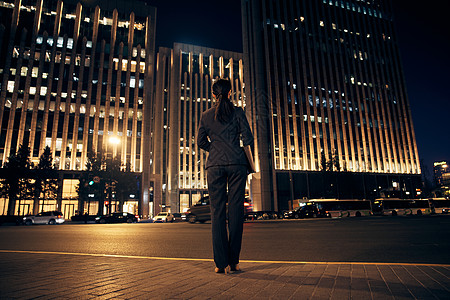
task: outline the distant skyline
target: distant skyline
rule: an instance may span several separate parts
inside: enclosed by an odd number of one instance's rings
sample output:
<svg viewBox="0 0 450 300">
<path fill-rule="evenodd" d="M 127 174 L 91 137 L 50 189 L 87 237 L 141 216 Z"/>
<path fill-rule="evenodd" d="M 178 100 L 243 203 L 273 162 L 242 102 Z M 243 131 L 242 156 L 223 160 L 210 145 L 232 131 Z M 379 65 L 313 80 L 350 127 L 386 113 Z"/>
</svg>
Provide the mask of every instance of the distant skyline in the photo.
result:
<svg viewBox="0 0 450 300">
<path fill-rule="evenodd" d="M 394 11 L 394 22 L 398 35 L 398 40 L 413 119 L 420 159 L 421 159 L 432 176 L 432 162 L 442 160 L 450 160 L 450 98 L 448 90 L 448 76 L 446 72 L 450 67 L 450 26 L 446 23 L 445 8 L 426 4 L 407 0 L 392 0 Z M 146 0 L 149 4 L 157 8 L 156 46 L 172 47 L 174 42 L 186 43 L 233 51 L 242 52 L 242 40 L 240 0 L 220 1 L 197 0 L 193 1 L 169 0 Z"/>
</svg>

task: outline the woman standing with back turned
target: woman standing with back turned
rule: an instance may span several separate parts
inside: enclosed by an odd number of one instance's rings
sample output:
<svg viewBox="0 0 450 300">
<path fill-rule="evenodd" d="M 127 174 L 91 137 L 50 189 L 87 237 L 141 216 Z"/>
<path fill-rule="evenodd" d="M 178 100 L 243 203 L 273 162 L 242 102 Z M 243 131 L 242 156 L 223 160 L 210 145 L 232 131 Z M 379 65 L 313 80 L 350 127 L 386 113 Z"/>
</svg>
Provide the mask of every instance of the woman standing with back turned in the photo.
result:
<svg viewBox="0 0 450 300">
<path fill-rule="evenodd" d="M 215 106 L 202 113 L 198 130 L 197 143 L 200 148 L 210 153 L 206 164 L 208 189 L 211 206 L 212 237 L 215 268 L 215 273 L 227 273 L 231 268 L 231 271 L 240 271 L 239 265 L 239 256 L 241 248 L 244 217 L 244 208 L 245 188 L 247 176 L 247 163 L 246 156 L 240 145 L 241 137 L 246 151 L 251 158 L 251 147 L 253 143 L 253 137 L 243 109 L 232 104 L 229 98 L 231 94 L 231 84 L 229 80 L 219 79 L 213 85 L 213 95 L 216 101 Z M 227 211 L 226 204 L 228 200 L 228 234 L 227 231 Z"/>
</svg>

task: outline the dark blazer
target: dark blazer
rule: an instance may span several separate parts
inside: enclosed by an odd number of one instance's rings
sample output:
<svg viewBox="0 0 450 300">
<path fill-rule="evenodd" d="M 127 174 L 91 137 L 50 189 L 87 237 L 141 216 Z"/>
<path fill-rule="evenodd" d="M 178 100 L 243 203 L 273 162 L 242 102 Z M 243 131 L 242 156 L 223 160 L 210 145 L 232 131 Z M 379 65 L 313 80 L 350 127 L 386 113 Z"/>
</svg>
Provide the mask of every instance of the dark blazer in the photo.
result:
<svg viewBox="0 0 450 300">
<path fill-rule="evenodd" d="M 243 150 L 240 146 L 241 137 L 244 146 L 253 145 L 253 136 L 244 112 L 242 108 L 235 106 L 229 123 L 222 124 L 219 120 L 215 120 L 215 107 L 210 108 L 202 113 L 197 136 L 197 145 L 202 149 L 209 152 L 206 168 L 213 166 L 238 165 L 246 165 L 247 163 L 245 154 Z"/>
</svg>

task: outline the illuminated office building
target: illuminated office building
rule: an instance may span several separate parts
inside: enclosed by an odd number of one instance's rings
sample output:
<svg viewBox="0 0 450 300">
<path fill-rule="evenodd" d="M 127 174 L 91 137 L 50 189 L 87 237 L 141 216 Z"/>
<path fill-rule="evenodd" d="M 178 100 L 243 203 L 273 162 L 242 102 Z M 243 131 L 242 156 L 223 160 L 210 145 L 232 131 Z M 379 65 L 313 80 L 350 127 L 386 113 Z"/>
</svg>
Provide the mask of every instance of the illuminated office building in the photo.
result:
<svg viewBox="0 0 450 300">
<path fill-rule="evenodd" d="M 92 1 L 58 0 L 8 0 L 0 2 L 0 75 L 1 81 L 0 108 L 0 164 L 4 163 L 10 154 L 15 152 L 19 145 L 28 142 L 33 162 L 37 162 L 46 145 L 51 148 L 55 164 L 60 171 L 60 180 L 63 184 L 56 202 L 49 204 L 49 208 L 62 210 L 67 218 L 78 208 L 77 194 L 75 188 L 78 183 L 78 175 L 85 167 L 88 151 L 103 152 L 109 157 L 118 156 L 123 164 L 130 163 L 133 171 L 143 176 L 139 203 L 134 199 L 129 199 L 134 210 L 139 205 L 139 213 L 146 217 L 149 213 L 150 138 L 150 119 L 152 107 L 155 31 L 156 9 L 138 1 L 118 1 L 96 0 Z M 21 211 L 33 212 L 33 201 L 19 203 L 25 207 Z M 6 202 L 2 199 L 3 209 Z"/>
<path fill-rule="evenodd" d="M 450 186 L 450 165 L 446 162 L 448 161 L 441 161 L 439 162 L 434 162 L 433 166 L 434 178 L 435 183 L 438 188 L 445 186 Z"/>
<path fill-rule="evenodd" d="M 157 55 L 154 118 L 154 130 L 152 136 L 153 154 L 152 159 L 153 175 L 152 186 L 154 190 L 154 205 L 155 213 L 161 210 L 169 210 L 173 212 L 183 212 L 193 203 L 200 199 L 203 194 L 207 192 L 207 186 L 205 166 L 207 156 L 206 152 L 198 148 L 196 141 L 197 131 L 201 113 L 213 105 L 213 99 L 211 91 L 213 80 L 218 77 L 230 78 L 232 85 L 232 100 L 235 105 L 245 107 L 245 96 L 242 53 L 233 52 L 185 44 L 175 43 L 173 49 L 165 48 L 160 48 Z"/>
<path fill-rule="evenodd" d="M 413 197 L 420 184 L 420 169 L 418 153 L 413 125 L 392 17 L 392 8 L 389 0 L 242 0 L 244 61 L 248 100 L 247 107 L 254 121 L 253 131 L 257 138 L 256 156 L 259 180 L 254 194 L 259 193 L 253 206 L 258 210 L 287 209 L 289 201 L 305 198 L 374 198 L 388 195 L 395 190 L 402 197 Z M 330 184 L 327 178 L 337 177 L 328 194 L 323 187 Z"/>
</svg>

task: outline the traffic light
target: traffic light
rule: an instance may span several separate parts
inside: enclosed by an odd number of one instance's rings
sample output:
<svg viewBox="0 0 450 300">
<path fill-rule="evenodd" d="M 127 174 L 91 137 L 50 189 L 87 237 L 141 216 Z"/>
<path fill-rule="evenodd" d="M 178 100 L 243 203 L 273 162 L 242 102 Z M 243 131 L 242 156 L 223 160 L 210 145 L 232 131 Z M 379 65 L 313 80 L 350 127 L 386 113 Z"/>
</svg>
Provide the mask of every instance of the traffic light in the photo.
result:
<svg viewBox="0 0 450 300">
<path fill-rule="evenodd" d="M 92 180 L 91 181 L 90 179 L 89 184 L 91 187 L 94 183 L 94 181 Z"/>
</svg>

